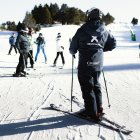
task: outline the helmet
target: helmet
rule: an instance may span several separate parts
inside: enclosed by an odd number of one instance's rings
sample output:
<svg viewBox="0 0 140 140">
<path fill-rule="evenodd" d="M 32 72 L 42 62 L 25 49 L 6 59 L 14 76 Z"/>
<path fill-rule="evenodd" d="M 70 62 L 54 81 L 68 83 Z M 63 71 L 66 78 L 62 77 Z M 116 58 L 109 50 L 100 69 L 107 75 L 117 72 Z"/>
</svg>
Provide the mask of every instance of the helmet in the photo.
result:
<svg viewBox="0 0 140 140">
<path fill-rule="evenodd" d="M 88 19 L 88 20 L 97 19 L 101 19 L 103 14 L 103 12 L 97 8 L 94 7 L 86 11 L 86 15 Z"/>
</svg>

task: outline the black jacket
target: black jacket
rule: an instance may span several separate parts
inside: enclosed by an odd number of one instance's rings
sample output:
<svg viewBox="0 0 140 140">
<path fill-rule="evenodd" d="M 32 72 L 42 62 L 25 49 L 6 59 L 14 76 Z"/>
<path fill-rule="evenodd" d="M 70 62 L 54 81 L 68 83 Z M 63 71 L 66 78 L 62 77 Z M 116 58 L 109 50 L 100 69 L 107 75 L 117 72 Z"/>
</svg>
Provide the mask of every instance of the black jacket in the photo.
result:
<svg viewBox="0 0 140 140">
<path fill-rule="evenodd" d="M 116 41 L 114 37 L 107 31 L 104 24 L 99 20 L 94 20 L 96 21 L 90 21 L 86 23 L 78 29 L 76 33 L 72 39 L 69 50 L 72 55 L 76 54 L 78 50 L 79 54 L 79 63 L 78 68 L 80 69 L 84 69 L 91 68 L 95 70 L 95 71 L 99 71 L 102 70 L 103 64 L 103 51 L 110 51 L 116 47 Z"/>
<path fill-rule="evenodd" d="M 45 42 L 44 37 L 39 37 L 41 36 L 37 37 L 36 41 L 37 45 L 40 45 L 38 46 L 43 45 L 45 44 Z"/>
<path fill-rule="evenodd" d="M 27 36 L 20 33 L 19 33 L 16 40 L 16 45 L 15 43 L 16 47 L 17 49 L 18 47 L 19 52 L 22 53 L 28 53 L 29 52 L 30 44 L 29 40 L 28 40 Z"/>
</svg>

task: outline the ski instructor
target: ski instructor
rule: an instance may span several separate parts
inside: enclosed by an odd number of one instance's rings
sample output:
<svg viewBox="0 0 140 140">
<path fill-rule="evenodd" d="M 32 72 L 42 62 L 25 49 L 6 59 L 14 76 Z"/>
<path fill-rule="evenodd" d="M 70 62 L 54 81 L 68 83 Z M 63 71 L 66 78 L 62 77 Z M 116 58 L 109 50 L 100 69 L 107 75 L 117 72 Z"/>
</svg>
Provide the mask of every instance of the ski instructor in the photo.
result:
<svg viewBox="0 0 140 140">
<path fill-rule="evenodd" d="M 102 101 L 102 97 L 101 86 L 99 80 L 100 75 L 103 68 L 103 52 L 106 51 L 112 51 L 116 46 L 116 42 L 115 38 L 111 35 L 109 31 L 106 30 L 105 25 L 102 21 L 102 19 L 103 13 L 97 8 L 92 8 L 89 10 L 87 10 L 86 15 L 87 15 L 87 19 L 86 23 L 79 28 L 76 33 L 72 39 L 69 50 L 71 54 L 72 54 L 74 58 L 78 50 L 79 54 L 78 73 L 78 78 L 80 86 L 81 86 L 82 96 L 84 100 L 84 105 L 85 109 L 80 112 L 79 115 L 81 115 L 85 117 L 89 117 L 95 121 L 101 121 L 101 117 L 103 112 Z"/>
</svg>

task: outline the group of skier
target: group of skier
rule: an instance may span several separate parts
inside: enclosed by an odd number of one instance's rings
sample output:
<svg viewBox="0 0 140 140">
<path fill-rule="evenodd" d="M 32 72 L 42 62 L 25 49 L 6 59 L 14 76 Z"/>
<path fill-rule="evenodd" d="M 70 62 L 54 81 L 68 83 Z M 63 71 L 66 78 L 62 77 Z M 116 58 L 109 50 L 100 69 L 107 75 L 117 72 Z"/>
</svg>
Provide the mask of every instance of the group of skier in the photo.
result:
<svg viewBox="0 0 140 140">
<path fill-rule="evenodd" d="M 32 35 L 34 31 L 33 30 L 32 28 L 23 27 L 18 33 L 17 38 L 15 34 L 16 33 L 12 33 L 11 37 L 9 38 L 10 48 L 8 54 L 11 55 L 11 52 L 13 48 L 15 49 L 15 53 L 19 52 L 20 56 L 19 57 L 19 62 L 17 66 L 16 71 L 13 75 L 15 77 L 20 77 L 25 76 L 29 73 L 26 73 L 25 68 L 27 68 L 28 64 L 28 57 L 30 61 L 31 68 L 34 68 L 34 64 L 37 60 L 41 49 L 44 56 L 45 62 L 46 64 L 47 62 L 47 56 L 45 51 L 45 47 L 46 43 L 42 33 L 39 33 L 38 38 L 37 36 L 36 40 L 35 40 Z M 58 33 L 56 39 L 56 52 L 57 50 L 56 58 L 54 60 L 53 66 L 56 66 L 57 60 L 59 56 L 60 55 L 62 59 L 62 63 L 64 66 L 65 62 L 65 61 L 63 53 L 64 47 L 62 46 L 61 33 Z M 35 60 L 34 61 L 33 52 L 33 47 L 35 43 L 37 46 L 37 51 L 35 56 Z"/>
<path fill-rule="evenodd" d="M 100 75 L 103 69 L 103 52 L 108 51 L 112 51 L 116 46 L 116 40 L 110 32 L 106 29 L 105 25 L 102 21 L 102 17 L 103 13 L 97 8 L 93 8 L 89 10 L 87 10 L 87 19 L 86 23 L 81 26 L 77 31 L 74 36 L 70 41 L 70 46 L 69 50 L 73 57 L 74 57 L 78 50 L 79 54 L 78 73 L 78 78 L 82 93 L 82 95 L 84 102 L 85 109 L 78 114 L 81 115 L 85 117 L 89 117 L 96 121 L 100 121 L 103 114 L 102 98 L 102 94 L 100 82 L 99 81 Z M 29 56 L 31 65 L 32 68 L 34 64 L 31 39 L 32 35 L 32 31 L 30 29 L 30 35 L 27 28 L 21 30 L 18 34 L 15 45 L 16 45 L 15 52 L 17 47 L 20 54 L 19 61 L 18 66 L 17 64 L 16 73 L 12 76 L 17 76 L 26 75 L 25 68 L 27 65 L 27 59 Z M 47 59 L 44 48 L 45 42 L 45 41 L 43 36 L 41 32 L 36 40 L 37 48 L 37 52 L 35 56 L 35 61 L 37 61 L 38 53 L 39 55 L 40 49 L 41 49 L 44 55 L 45 61 L 45 63 L 47 63 Z M 61 33 L 58 33 L 56 38 L 57 46 L 58 50 L 57 51 L 56 57 L 54 61 L 53 66 L 56 66 L 56 62 L 57 60 L 59 55 L 61 55 L 63 66 L 65 62 L 63 54 L 64 47 L 61 43 Z M 9 55 L 10 53 L 12 51 L 9 51 Z M 28 35 L 29 37 L 26 36 Z"/>
</svg>

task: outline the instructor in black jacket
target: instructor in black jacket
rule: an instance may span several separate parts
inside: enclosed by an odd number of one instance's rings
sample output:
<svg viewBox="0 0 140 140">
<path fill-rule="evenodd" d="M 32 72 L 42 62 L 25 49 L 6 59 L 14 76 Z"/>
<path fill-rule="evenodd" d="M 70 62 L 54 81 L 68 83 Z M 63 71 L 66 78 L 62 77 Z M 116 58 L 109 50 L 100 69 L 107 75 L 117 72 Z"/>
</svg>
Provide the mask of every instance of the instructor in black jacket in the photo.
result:
<svg viewBox="0 0 140 140">
<path fill-rule="evenodd" d="M 100 121 L 103 112 L 102 101 L 102 96 L 101 87 L 99 82 L 99 78 L 102 70 L 103 68 L 103 52 L 106 51 L 110 51 L 116 47 L 116 41 L 114 37 L 107 31 L 103 22 L 102 21 L 102 17 L 103 13 L 97 8 L 93 8 L 89 10 L 87 10 L 87 22 L 78 29 L 76 33 L 72 39 L 69 50 L 70 50 L 70 53 L 74 56 L 77 52 L 78 50 L 79 54 L 78 75 L 78 79 L 81 87 L 82 95 L 84 102 L 85 110 L 81 111 L 80 114 L 86 117 L 89 117 L 96 121 Z"/>
<path fill-rule="evenodd" d="M 18 50 L 20 54 L 19 58 L 19 62 L 16 69 L 16 73 L 13 74 L 14 77 L 17 77 L 26 76 L 25 68 L 26 68 L 27 57 L 29 52 L 30 44 L 27 36 L 28 34 L 28 28 L 25 27 L 23 30 L 22 28 L 18 34 L 16 41 L 16 47 Z"/>
</svg>

